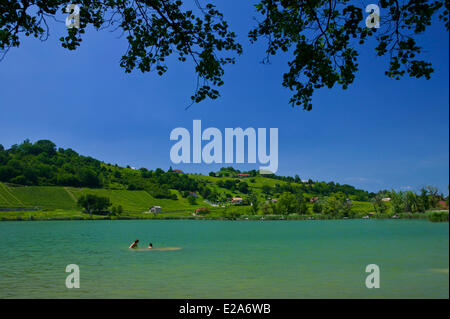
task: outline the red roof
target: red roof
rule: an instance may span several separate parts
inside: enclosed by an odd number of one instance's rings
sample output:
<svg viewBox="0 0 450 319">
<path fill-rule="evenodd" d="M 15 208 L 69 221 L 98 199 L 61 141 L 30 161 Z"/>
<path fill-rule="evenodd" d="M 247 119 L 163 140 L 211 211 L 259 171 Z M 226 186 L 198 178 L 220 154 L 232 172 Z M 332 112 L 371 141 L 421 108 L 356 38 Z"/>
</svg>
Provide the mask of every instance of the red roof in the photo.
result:
<svg viewBox="0 0 450 319">
<path fill-rule="evenodd" d="M 440 202 L 439 200 L 439 205 L 443 207 L 444 208 L 448 208 L 446 201 L 441 200 Z"/>
</svg>

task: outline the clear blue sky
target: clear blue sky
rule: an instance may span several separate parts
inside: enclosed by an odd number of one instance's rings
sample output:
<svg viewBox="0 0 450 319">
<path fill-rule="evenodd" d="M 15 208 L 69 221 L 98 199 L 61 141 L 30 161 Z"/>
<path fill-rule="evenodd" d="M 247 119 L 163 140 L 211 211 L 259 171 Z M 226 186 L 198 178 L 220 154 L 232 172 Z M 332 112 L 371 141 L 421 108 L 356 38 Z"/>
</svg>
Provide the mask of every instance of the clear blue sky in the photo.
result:
<svg viewBox="0 0 450 319">
<path fill-rule="evenodd" d="M 120 56 L 126 51 L 125 39 L 118 39 L 119 33 L 88 31 L 80 49 L 70 52 L 60 47 L 57 39 L 66 32 L 64 24 L 51 23 L 52 29 L 48 42 L 24 38 L 20 48 L 11 50 L 0 65 L 0 143 L 7 147 L 25 140 L 51 139 L 60 147 L 72 148 L 82 154 L 91 156 L 107 162 L 153 169 L 160 167 L 166 170 L 171 164 L 169 152 L 174 142 L 169 140 L 170 131 L 177 127 L 185 127 L 192 131 L 192 119 L 201 119 L 204 127 L 217 127 L 223 132 L 226 127 L 279 128 L 279 175 L 298 175 L 303 179 L 323 180 L 349 184 L 371 191 L 388 188 L 416 190 L 425 185 L 436 185 L 443 193 L 448 193 L 449 162 L 449 38 L 439 21 L 420 41 L 427 49 L 424 55 L 434 63 L 435 72 L 430 81 L 405 78 L 399 82 L 383 76 L 388 60 L 379 57 L 368 47 L 361 52 L 360 69 L 353 85 L 346 92 L 337 87 L 331 90 L 323 89 L 315 93 L 312 112 L 292 108 L 288 103 L 290 92 L 281 86 L 282 74 L 287 68 L 288 54 L 275 57 L 270 65 L 259 64 L 264 55 L 265 42 L 249 45 L 247 33 L 255 23 L 253 19 L 255 13 L 250 2 L 234 0 L 220 2 L 219 7 L 244 46 L 244 54 L 237 59 L 237 64 L 226 68 L 225 84 L 221 90 L 222 96 L 219 100 L 202 102 L 185 111 L 195 86 L 195 79 L 191 63 L 170 63 L 168 73 L 162 77 L 152 73 L 142 74 L 138 71 L 127 75 L 119 65 Z M 186 164 L 173 166 L 188 172 L 207 173 L 225 165 Z M 256 168 L 260 165 L 236 164 L 237 169 Z"/>
</svg>

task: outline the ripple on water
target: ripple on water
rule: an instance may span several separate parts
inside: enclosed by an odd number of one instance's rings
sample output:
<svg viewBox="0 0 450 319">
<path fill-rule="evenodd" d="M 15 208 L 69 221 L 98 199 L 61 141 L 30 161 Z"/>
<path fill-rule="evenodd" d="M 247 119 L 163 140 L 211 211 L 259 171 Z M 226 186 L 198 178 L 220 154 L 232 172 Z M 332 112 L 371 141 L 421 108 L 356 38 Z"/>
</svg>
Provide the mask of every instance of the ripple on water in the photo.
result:
<svg viewBox="0 0 450 319">
<path fill-rule="evenodd" d="M 449 268 L 443 268 L 441 269 L 431 269 L 429 270 L 436 273 L 449 274 Z"/>
</svg>

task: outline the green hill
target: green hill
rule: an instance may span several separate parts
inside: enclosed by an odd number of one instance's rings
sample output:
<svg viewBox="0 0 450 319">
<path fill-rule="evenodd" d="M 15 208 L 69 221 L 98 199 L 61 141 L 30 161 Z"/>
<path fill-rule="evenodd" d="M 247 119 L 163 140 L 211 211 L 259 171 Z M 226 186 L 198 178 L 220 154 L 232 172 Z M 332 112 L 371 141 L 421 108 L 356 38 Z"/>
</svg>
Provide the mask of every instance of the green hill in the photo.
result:
<svg viewBox="0 0 450 319">
<path fill-rule="evenodd" d="M 369 201 L 374 194 L 350 186 L 332 182 L 302 181 L 299 176 L 287 177 L 272 175 L 261 175 L 255 170 L 242 172 L 231 167 L 222 168 L 219 172 L 211 172 L 208 176 L 197 174 L 185 174 L 178 170 L 168 170 L 124 167 L 102 162 L 91 157 L 81 155 L 71 149 L 57 148 L 55 144 L 47 140 L 41 140 L 33 143 L 26 139 L 23 143 L 14 145 L 7 149 L 0 145 L 0 208 L 10 207 L 38 208 L 44 210 L 81 211 L 76 202 L 82 195 L 91 194 L 109 198 L 113 206 L 121 206 L 126 213 L 138 213 L 148 211 L 151 206 L 161 206 L 163 212 L 193 212 L 195 208 L 206 207 L 215 212 L 226 211 L 225 206 L 229 206 L 232 197 L 241 197 L 243 202 L 233 206 L 232 211 L 247 214 L 251 209 L 253 201 L 268 206 L 268 199 L 281 199 L 280 211 L 296 211 L 301 210 L 303 214 L 313 212 L 313 205 L 309 200 L 314 197 L 324 199 L 329 197 L 336 198 L 340 207 L 347 198 L 351 199 L 359 212 L 367 212 L 373 208 Z M 271 205 L 271 210 L 276 214 L 276 207 Z"/>
<path fill-rule="evenodd" d="M 223 168 L 218 172 L 211 172 L 209 176 L 185 174 L 176 170 L 165 171 L 161 169 L 149 170 L 145 168 L 135 169 L 128 166 L 127 168 L 102 162 L 91 157 L 81 155 L 71 149 L 57 148 L 55 144 L 47 140 L 42 140 L 32 143 L 27 139 L 23 143 L 14 145 L 7 149 L 0 145 L 0 182 L 30 186 L 56 186 L 96 188 L 124 190 L 145 190 L 155 198 L 177 199 L 172 190 L 177 190 L 183 192 L 196 192 L 211 201 L 215 201 L 217 195 L 229 193 L 237 190 L 242 193 L 248 193 L 238 185 L 240 181 L 251 186 L 255 190 L 261 190 L 265 187 L 277 188 L 272 191 L 278 194 L 285 191 L 327 196 L 340 191 L 356 201 L 367 201 L 373 194 L 356 188 L 350 185 L 342 185 L 332 182 L 315 182 L 311 180 L 303 183 L 299 176 L 291 177 L 261 175 L 255 170 L 242 172 L 231 167 Z M 245 173 L 249 178 L 241 178 L 241 173 Z M 290 184 L 288 188 L 278 187 L 286 184 Z M 237 185 L 232 185 L 235 181 Z"/>
<path fill-rule="evenodd" d="M 197 198 L 197 205 L 191 205 L 187 199 L 177 195 L 178 200 L 166 199 L 158 199 L 153 197 L 145 191 L 115 190 L 82 188 L 49 186 L 21 186 L 10 187 L 0 182 L 0 207 L 15 207 L 38 208 L 48 210 L 60 209 L 67 210 L 78 210 L 77 201 L 80 196 L 87 194 L 93 194 L 110 198 L 112 205 L 116 206 L 121 205 L 126 212 L 141 212 L 148 211 L 151 206 L 161 206 L 165 212 L 178 211 L 193 211 L 195 208 L 205 206 L 201 197 Z M 176 195 L 176 191 L 172 192 Z"/>
<path fill-rule="evenodd" d="M 93 194 L 99 196 L 109 197 L 113 205 L 117 206 L 121 205 L 125 211 L 138 212 L 148 211 L 151 206 L 161 206 L 164 212 L 179 211 L 191 211 L 200 206 L 202 199 L 199 197 L 197 205 L 190 205 L 187 199 L 177 195 L 175 191 L 171 191 L 178 198 L 177 200 L 169 199 L 161 199 L 155 198 L 145 191 L 139 190 L 136 191 L 122 190 L 92 189 L 85 188 L 81 189 L 73 188 L 68 188 L 68 191 L 78 198 L 82 195 L 87 194 Z"/>
<path fill-rule="evenodd" d="M 225 167 L 216 172 L 211 172 L 207 175 L 195 174 L 186 174 L 179 170 L 170 170 L 124 167 L 102 162 L 91 157 L 80 155 L 72 149 L 57 148 L 51 141 L 43 140 L 32 143 L 28 140 L 5 149 L 0 143 L 0 220 L 33 219 L 57 219 L 118 218 L 117 213 L 122 218 L 167 218 L 190 217 L 196 208 L 209 208 L 199 213 L 212 218 L 233 218 L 244 215 L 248 218 L 259 219 L 261 214 L 268 218 L 278 219 L 333 218 L 355 218 L 364 216 L 375 211 L 380 218 L 405 212 L 417 213 L 439 208 L 444 196 L 438 194 L 436 189 L 431 186 L 423 189 L 419 195 L 411 191 L 406 192 L 380 191 L 377 195 L 346 184 L 308 180 L 301 180 L 298 174 L 294 177 L 271 175 L 261 175 L 255 170 L 243 172 L 232 167 Z M 108 198 L 112 205 L 108 217 L 100 210 L 95 217 L 83 213 L 77 203 L 79 198 L 89 194 Z M 153 206 L 162 206 L 162 215 L 141 214 Z M 393 202 L 385 201 L 385 197 L 392 197 Z M 233 197 L 241 197 L 241 200 L 232 200 Z M 32 208 L 40 211 L 23 211 Z"/>
<path fill-rule="evenodd" d="M 41 186 L 27 186 L 23 187 L 8 187 L 9 191 L 17 198 L 22 202 L 24 206 L 29 207 L 36 207 L 46 209 L 65 209 L 69 210 L 76 209 L 76 203 L 65 190 L 63 187 Z"/>
<path fill-rule="evenodd" d="M 16 197 L 13 193 L 7 186 L 0 182 L 0 207 L 23 207 L 25 206 L 23 202 Z"/>
</svg>

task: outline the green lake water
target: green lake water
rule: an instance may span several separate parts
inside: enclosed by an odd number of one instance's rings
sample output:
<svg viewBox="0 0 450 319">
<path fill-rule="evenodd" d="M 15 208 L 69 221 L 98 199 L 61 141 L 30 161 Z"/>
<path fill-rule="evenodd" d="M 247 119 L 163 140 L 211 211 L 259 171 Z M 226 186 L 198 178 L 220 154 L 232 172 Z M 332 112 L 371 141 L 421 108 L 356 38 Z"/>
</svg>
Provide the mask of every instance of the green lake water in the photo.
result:
<svg viewBox="0 0 450 319">
<path fill-rule="evenodd" d="M 449 298 L 449 224 L 424 221 L 379 220 L 297 221 L 225 221 L 154 220 L 124 221 L 72 221 L 0 222 L 0 298 Z M 380 269 L 380 289 L 368 289 L 365 285 L 366 274 L 365 269 L 368 264 L 377 264 Z M 77 264 L 80 269 L 80 289 L 66 289 L 65 282 L 68 275 L 65 271 L 67 264 Z M 136 239 L 140 239 L 141 249 L 152 242 L 155 247 L 180 247 L 180 250 L 165 251 L 133 250 L 127 248 Z"/>
</svg>

